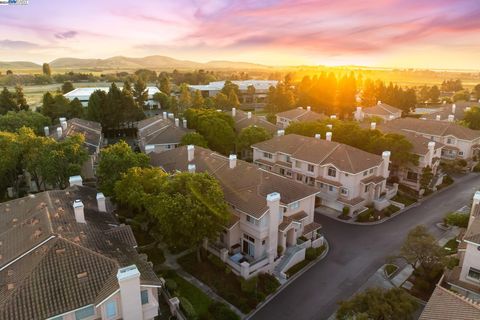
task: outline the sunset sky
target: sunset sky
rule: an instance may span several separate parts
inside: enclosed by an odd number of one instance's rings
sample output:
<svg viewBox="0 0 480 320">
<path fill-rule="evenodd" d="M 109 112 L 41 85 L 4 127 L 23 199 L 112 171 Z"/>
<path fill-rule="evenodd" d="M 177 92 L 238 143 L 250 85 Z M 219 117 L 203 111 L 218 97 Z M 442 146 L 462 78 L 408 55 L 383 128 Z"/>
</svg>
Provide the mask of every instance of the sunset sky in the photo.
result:
<svg viewBox="0 0 480 320">
<path fill-rule="evenodd" d="M 318 0 L 252 0 L 230 1 L 226 0 L 112 1 L 90 0 L 73 1 L 59 0 L 30 0 L 28 6 L 0 6 L 0 61 L 26 60 L 40 63 L 60 57 L 103 58 L 119 55 L 137 57 L 156 54 L 203 62 L 214 60 L 246 61 L 272 65 L 356 65 L 398 67 L 422 67 L 448 69 L 480 69 L 480 0 Z"/>
</svg>

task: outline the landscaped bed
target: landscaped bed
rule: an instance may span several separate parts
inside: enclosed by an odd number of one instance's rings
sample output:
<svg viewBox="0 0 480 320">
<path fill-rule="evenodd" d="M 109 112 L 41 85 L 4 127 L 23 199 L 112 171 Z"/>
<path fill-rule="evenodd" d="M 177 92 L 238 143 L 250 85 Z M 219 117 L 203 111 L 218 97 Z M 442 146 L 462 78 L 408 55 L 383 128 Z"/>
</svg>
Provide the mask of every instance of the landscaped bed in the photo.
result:
<svg viewBox="0 0 480 320">
<path fill-rule="evenodd" d="M 376 210 L 372 207 L 370 207 L 366 210 L 362 212 L 357 215 L 356 220 L 358 222 L 369 222 L 378 221 L 390 216 L 396 212 L 400 210 L 400 208 L 394 205 L 391 205 L 381 211 Z"/>
<path fill-rule="evenodd" d="M 458 244 L 459 244 L 456 239 L 457 238 L 452 238 L 454 239 L 450 239 L 443 247 L 449 254 L 453 254 L 457 252 Z"/>
<path fill-rule="evenodd" d="M 415 203 L 416 201 L 416 199 L 412 197 L 408 196 L 404 194 L 397 193 L 391 200 L 404 204 L 405 206 L 409 206 Z"/>
<path fill-rule="evenodd" d="M 306 249 L 305 260 L 302 261 L 294 265 L 288 269 L 285 273 L 286 274 L 288 278 L 292 276 L 309 264 L 312 261 L 318 258 L 325 251 L 326 247 L 327 246 L 323 245 L 318 248 L 308 248 Z"/>
<path fill-rule="evenodd" d="M 217 257 L 202 251 L 202 261 L 198 263 L 195 251 L 178 259 L 178 263 L 183 267 L 183 269 L 213 289 L 219 295 L 245 313 L 249 312 L 254 308 L 270 294 L 274 292 L 280 285 L 276 279 L 272 276 L 267 274 L 261 274 L 246 281 L 240 277 L 233 274 L 230 268 L 228 267 Z"/>
<path fill-rule="evenodd" d="M 384 269 L 385 271 L 386 276 L 390 278 L 398 269 L 398 266 L 393 264 L 387 264 Z"/>
</svg>

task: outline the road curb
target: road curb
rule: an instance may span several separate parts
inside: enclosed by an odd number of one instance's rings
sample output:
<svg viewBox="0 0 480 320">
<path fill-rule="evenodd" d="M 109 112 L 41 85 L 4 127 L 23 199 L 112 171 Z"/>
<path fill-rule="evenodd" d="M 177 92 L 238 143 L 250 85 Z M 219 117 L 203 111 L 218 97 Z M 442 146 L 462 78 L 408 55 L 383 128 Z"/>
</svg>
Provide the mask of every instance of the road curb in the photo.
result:
<svg viewBox="0 0 480 320">
<path fill-rule="evenodd" d="M 330 249 L 329 241 L 325 238 L 325 244 L 326 248 L 322 255 L 313 261 L 312 261 L 302 269 L 290 278 L 287 282 L 282 285 L 273 293 L 257 306 L 252 312 L 247 315 L 244 319 L 249 319 L 255 315 L 259 311 L 272 300 L 280 293 L 299 277 L 309 270 L 315 265 L 326 257 Z"/>
</svg>

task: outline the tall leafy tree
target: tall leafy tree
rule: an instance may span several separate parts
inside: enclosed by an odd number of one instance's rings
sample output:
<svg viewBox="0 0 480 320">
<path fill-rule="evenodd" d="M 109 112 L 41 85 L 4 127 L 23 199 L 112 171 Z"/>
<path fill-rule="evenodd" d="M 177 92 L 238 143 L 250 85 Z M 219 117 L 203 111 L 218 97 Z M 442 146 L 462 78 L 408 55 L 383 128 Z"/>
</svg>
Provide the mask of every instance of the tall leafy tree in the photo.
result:
<svg viewBox="0 0 480 320">
<path fill-rule="evenodd" d="M 241 153 L 245 157 L 250 158 L 251 146 L 256 143 L 264 141 L 269 139 L 273 136 L 262 127 L 252 126 L 243 129 L 240 133 L 237 139 L 237 152 Z"/>
<path fill-rule="evenodd" d="M 201 92 L 202 91 L 196 90 L 192 95 L 192 108 L 194 108 L 199 109 L 204 107 L 205 100 L 202 95 Z"/>
<path fill-rule="evenodd" d="M 29 106 L 26 99 L 24 95 L 22 86 L 18 85 L 16 85 L 15 88 L 15 101 L 17 106 L 17 110 L 28 110 L 29 108 Z"/>
<path fill-rule="evenodd" d="M 420 184 L 421 188 L 427 190 L 434 176 L 432 170 L 430 166 L 427 166 L 423 168 L 422 171 L 420 178 Z"/>
<path fill-rule="evenodd" d="M 38 135 L 43 135 L 44 127 L 50 125 L 51 122 L 49 118 L 40 113 L 36 112 L 28 111 L 23 111 L 17 112 L 9 111 L 8 113 L 0 117 L 0 131 L 18 132 L 22 127 L 28 127 L 32 129 Z"/>
<path fill-rule="evenodd" d="M 236 108 L 240 106 L 240 103 L 237 95 L 233 90 L 229 92 L 228 99 L 228 108 L 230 109 L 234 107 Z"/>
<path fill-rule="evenodd" d="M 192 100 L 191 93 L 187 85 L 185 83 L 180 86 L 180 93 L 178 101 L 179 112 L 183 112 L 192 106 Z"/>
<path fill-rule="evenodd" d="M 62 84 L 61 89 L 62 93 L 65 94 L 69 92 L 74 90 L 75 89 L 72 82 L 70 81 L 66 81 Z"/>
<path fill-rule="evenodd" d="M 18 135 L 13 133 L 9 132 L 0 131 L 0 150 L 3 150 L 0 153 L 0 198 L 4 196 L 8 187 L 16 187 L 18 184 L 17 178 L 20 170 L 21 159 L 23 151 L 19 143 L 18 139 Z"/>
<path fill-rule="evenodd" d="M 218 109 L 226 111 L 229 107 L 229 101 L 228 96 L 220 92 L 215 97 L 215 105 Z"/>
<path fill-rule="evenodd" d="M 478 107 L 472 107 L 470 111 L 466 111 L 464 115 L 464 119 L 463 120 L 466 125 L 471 129 L 478 130 L 480 130 L 480 108 Z"/>
<path fill-rule="evenodd" d="M 108 114 L 106 109 L 107 99 L 107 93 L 102 90 L 95 90 L 90 96 L 88 103 L 87 109 L 86 116 L 88 120 L 95 121 L 101 123 L 104 128 L 106 125 Z"/>
<path fill-rule="evenodd" d="M 140 108 L 144 108 L 145 104 L 148 99 L 148 92 L 146 84 L 143 80 L 139 79 L 135 82 L 134 86 L 133 95 L 136 102 Z"/>
<path fill-rule="evenodd" d="M 196 132 L 191 132 L 184 135 L 181 140 L 181 145 L 194 145 L 206 148 L 208 148 L 208 143 L 206 139 L 200 134 Z"/>
<path fill-rule="evenodd" d="M 7 113 L 9 111 L 18 111 L 17 106 L 14 95 L 5 87 L 4 87 L 0 94 L 0 115 L 3 114 Z"/>
<path fill-rule="evenodd" d="M 168 96 L 170 95 L 171 91 L 171 86 L 169 77 L 166 75 L 164 75 L 160 77 L 159 82 L 159 87 L 160 91 Z"/>
<path fill-rule="evenodd" d="M 42 68 L 43 74 L 48 77 L 52 76 L 51 75 L 51 69 L 49 64 L 47 63 L 43 63 Z"/>
<path fill-rule="evenodd" d="M 147 155 L 140 153 L 135 153 L 125 141 L 121 141 L 117 143 L 109 146 L 101 151 L 100 155 L 100 159 L 97 171 L 97 177 L 99 182 L 100 190 L 107 195 L 113 195 L 115 182 L 119 180 L 122 174 L 126 172 L 129 168 L 136 167 L 149 167 L 149 159 Z"/>
</svg>

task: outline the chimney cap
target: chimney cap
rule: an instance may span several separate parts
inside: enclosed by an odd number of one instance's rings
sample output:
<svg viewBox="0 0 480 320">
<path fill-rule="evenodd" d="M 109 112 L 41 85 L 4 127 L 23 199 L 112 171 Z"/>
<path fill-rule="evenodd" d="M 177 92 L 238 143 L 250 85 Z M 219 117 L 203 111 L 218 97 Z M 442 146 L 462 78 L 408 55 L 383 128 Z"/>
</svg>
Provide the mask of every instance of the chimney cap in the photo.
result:
<svg viewBox="0 0 480 320">
<path fill-rule="evenodd" d="M 480 201 L 480 191 L 476 191 L 474 195 L 473 199 L 478 200 Z"/>
<path fill-rule="evenodd" d="M 267 202 L 278 201 L 281 199 L 280 193 L 276 192 L 275 192 L 268 194 L 266 198 Z"/>
<path fill-rule="evenodd" d="M 195 146 L 193 145 L 187 145 L 187 150 L 194 150 L 195 148 Z"/>
<path fill-rule="evenodd" d="M 237 159 L 237 155 L 233 154 L 230 154 L 229 156 L 229 160 L 236 160 Z"/>
<path fill-rule="evenodd" d="M 436 145 L 435 141 L 432 141 L 428 142 L 428 147 L 431 148 L 435 148 L 435 143 Z"/>
<path fill-rule="evenodd" d="M 140 273 L 136 265 L 131 265 L 123 268 L 119 268 L 117 274 L 117 279 L 120 281 L 126 280 L 139 277 L 140 275 Z"/>
<path fill-rule="evenodd" d="M 84 206 L 83 202 L 79 199 L 76 199 L 73 204 L 74 209 L 75 208 L 79 208 L 84 207 Z"/>
<path fill-rule="evenodd" d="M 75 175 L 77 176 L 70 176 L 69 178 L 69 182 L 70 184 L 75 183 L 82 183 L 83 181 L 82 177 L 79 175 Z"/>
<path fill-rule="evenodd" d="M 196 165 L 194 164 L 188 164 L 187 170 L 188 168 L 188 172 L 193 173 L 196 171 Z"/>
<path fill-rule="evenodd" d="M 391 152 L 389 151 L 383 151 L 382 156 L 383 157 L 390 157 L 391 156 Z"/>
<path fill-rule="evenodd" d="M 103 193 L 102 192 L 98 192 L 96 195 L 96 199 L 98 200 L 101 199 L 105 199 L 105 197 Z"/>
</svg>

